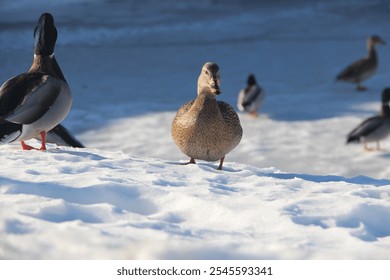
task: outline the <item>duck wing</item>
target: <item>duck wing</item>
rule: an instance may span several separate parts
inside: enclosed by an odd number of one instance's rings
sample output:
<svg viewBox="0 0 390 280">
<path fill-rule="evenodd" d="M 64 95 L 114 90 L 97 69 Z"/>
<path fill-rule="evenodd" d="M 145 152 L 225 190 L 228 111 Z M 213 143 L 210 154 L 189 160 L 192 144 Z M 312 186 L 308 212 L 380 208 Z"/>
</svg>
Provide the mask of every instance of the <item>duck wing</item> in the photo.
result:
<svg viewBox="0 0 390 280">
<path fill-rule="evenodd" d="M 13 123 L 24 124 L 31 124 L 43 116 L 55 101 L 61 90 L 61 81 L 47 74 L 37 72 L 35 73 L 25 73 L 17 76 L 6 81 L 0 89 L 0 114 L 1 118 Z"/>
<path fill-rule="evenodd" d="M 358 60 L 348 66 L 337 75 L 336 79 L 339 80 L 346 80 L 348 81 L 353 80 L 351 81 L 359 80 L 364 73 L 369 70 L 372 66 L 369 59 L 365 58 Z"/>
<path fill-rule="evenodd" d="M 261 94 L 262 90 L 260 87 L 256 86 L 252 86 L 248 91 L 247 93 L 244 97 L 242 101 L 242 106 L 245 107 L 249 106 L 251 104 L 257 100 Z"/>
<path fill-rule="evenodd" d="M 371 134 L 372 133 L 384 124 L 385 120 L 382 116 L 375 116 L 370 118 L 369 118 L 364 121 L 347 135 L 347 143 L 353 142 L 355 141 L 359 142 L 361 137 L 364 137 Z"/>
<path fill-rule="evenodd" d="M 178 117 L 182 115 L 188 111 L 192 106 L 195 101 L 196 100 L 191 100 L 187 102 L 179 108 L 177 112 L 176 117 Z"/>
<path fill-rule="evenodd" d="M 227 103 L 222 101 L 218 101 L 218 106 L 222 115 L 223 119 L 228 123 L 234 125 L 240 125 L 240 121 L 238 116 L 233 107 Z"/>
<path fill-rule="evenodd" d="M 0 143 L 3 144 L 10 143 L 18 139 L 22 132 L 22 125 L 20 124 L 11 123 L 3 120 L 0 120 Z"/>
</svg>

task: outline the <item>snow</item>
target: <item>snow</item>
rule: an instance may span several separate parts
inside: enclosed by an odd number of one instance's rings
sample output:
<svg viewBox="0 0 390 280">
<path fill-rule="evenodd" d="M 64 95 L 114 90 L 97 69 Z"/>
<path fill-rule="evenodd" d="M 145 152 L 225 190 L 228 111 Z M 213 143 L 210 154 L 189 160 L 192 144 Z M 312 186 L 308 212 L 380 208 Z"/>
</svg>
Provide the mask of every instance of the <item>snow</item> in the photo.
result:
<svg viewBox="0 0 390 280">
<path fill-rule="evenodd" d="M 388 46 L 378 46 L 380 66 L 375 76 L 364 83 L 369 89 L 365 92 L 354 92 L 354 85 L 334 82 L 334 77 L 344 66 L 365 54 L 365 38 L 374 33 L 385 38 L 390 25 L 388 14 L 390 7 L 387 1 L 277 1 L 158 1 L 4 1 L 0 7 L 0 80 L 3 81 L 28 69 L 32 60 L 32 32 L 39 14 L 48 10 L 55 16 L 59 37 L 55 55 L 73 92 L 74 104 L 64 124 L 86 145 L 86 150 L 49 145 L 48 152 L 22 151 L 17 143 L 0 147 L 0 259 L 390 259 L 390 140 L 382 141 L 382 151 L 364 152 L 361 145 L 345 145 L 346 135 L 364 119 L 379 112 L 381 90 L 388 85 L 390 71 Z M 170 125 L 177 109 L 196 94 L 196 80 L 205 61 L 214 61 L 220 65 L 223 91 L 218 98 L 235 106 L 237 96 L 249 73 L 254 73 L 266 96 L 258 120 L 239 113 L 244 132 L 242 142 L 228 155 L 222 172 L 216 170 L 218 163 L 200 162 L 196 165 L 180 165 L 188 160 L 173 143 L 170 134 Z"/>
</svg>

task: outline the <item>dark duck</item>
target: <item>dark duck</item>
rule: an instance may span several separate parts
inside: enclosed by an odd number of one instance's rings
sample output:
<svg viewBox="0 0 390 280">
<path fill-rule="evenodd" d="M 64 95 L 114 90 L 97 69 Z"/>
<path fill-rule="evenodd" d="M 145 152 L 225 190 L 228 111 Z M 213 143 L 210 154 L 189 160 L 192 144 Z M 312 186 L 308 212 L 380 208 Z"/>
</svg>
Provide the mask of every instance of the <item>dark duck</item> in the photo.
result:
<svg viewBox="0 0 390 280">
<path fill-rule="evenodd" d="M 380 37 L 376 35 L 372 35 L 367 40 L 367 48 L 368 52 L 367 56 L 363 58 L 356 61 L 348 66 L 342 71 L 337 75 L 336 79 L 340 81 L 350 82 L 357 84 L 356 90 L 362 91 L 367 89 L 363 85 L 362 87 L 361 82 L 371 77 L 376 71 L 378 67 L 378 60 L 377 53 L 375 47 L 378 44 L 386 44 L 386 42 Z"/>
<path fill-rule="evenodd" d="M 390 88 L 385 88 L 382 93 L 382 102 L 381 111 L 380 115 L 374 116 L 369 118 L 364 121 L 349 133 L 347 137 L 347 143 L 356 142 L 360 142 L 364 144 L 365 150 L 373 150 L 368 148 L 367 143 L 372 142 L 376 142 L 376 150 L 380 150 L 380 146 L 379 141 L 385 138 L 390 135 L 390 109 L 389 105 L 390 97 Z"/>
<path fill-rule="evenodd" d="M 34 32 L 35 44 L 33 64 L 27 73 L 23 73 L 6 81 L 0 88 L 0 144 L 10 143 L 16 141 L 20 141 L 23 149 L 28 150 L 35 149 L 24 142 L 30 139 L 40 137 L 41 139 L 41 145 L 40 150 L 46 150 L 46 133 L 59 125 L 67 115 L 71 107 L 72 101 L 71 91 L 59 66 L 54 55 L 54 50 L 57 37 L 57 32 L 52 14 L 45 13 L 40 16 Z"/>
</svg>

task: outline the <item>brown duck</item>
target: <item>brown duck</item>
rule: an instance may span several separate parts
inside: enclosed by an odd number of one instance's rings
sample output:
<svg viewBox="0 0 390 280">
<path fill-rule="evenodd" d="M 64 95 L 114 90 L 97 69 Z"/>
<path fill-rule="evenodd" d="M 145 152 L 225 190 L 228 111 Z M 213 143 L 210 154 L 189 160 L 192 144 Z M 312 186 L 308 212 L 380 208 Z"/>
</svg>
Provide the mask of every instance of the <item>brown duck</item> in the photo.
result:
<svg viewBox="0 0 390 280">
<path fill-rule="evenodd" d="M 337 75 L 336 79 L 338 80 L 355 83 L 357 84 L 356 90 L 366 90 L 366 87 L 362 86 L 361 82 L 371 77 L 376 71 L 378 67 L 378 60 L 377 53 L 375 47 L 378 44 L 387 44 L 383 39 L 376 35 L 372 35 L 367 40 L 367 48 L 368 52 L 367 56 L 363 58 L 356 61 L 348 66 L 342 71 Z"/>
<path fill-rule="evenodd" d="M 195 163 L 196 159 L 208 161 L 216 161 L 221 160 L 217 170 L 222 170 L 222 168 L 225 156 L 239 144 L 243 133 L 239 118 L 232 106 L 225 102 L 216 100 L 216 96 L 221 93 L 220 86 L 220 77 L 219 68 L 217 64 L 210 62 L 204 64 L 198 79 L 198 93 L 197 98 L 186 103 L 179 109 L 173 121 L 171 132 L 173 139 L 175 143 L 183 153 L 190 157 L 189 163 Z"/>
</svg>

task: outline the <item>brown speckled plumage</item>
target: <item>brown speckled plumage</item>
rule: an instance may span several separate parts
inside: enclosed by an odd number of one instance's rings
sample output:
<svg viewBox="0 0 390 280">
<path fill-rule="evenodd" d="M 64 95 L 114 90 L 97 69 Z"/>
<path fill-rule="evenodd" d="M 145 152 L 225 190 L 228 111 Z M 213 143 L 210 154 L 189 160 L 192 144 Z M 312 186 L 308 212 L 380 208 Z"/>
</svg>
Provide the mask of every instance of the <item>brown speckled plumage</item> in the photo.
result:
<svg viewBox="0 0 390 280">
<path fill-rule="evenodd" d="M 363 58 L 356 61 L 350 65 L 345 68 L 341 73 L 337 75 L 336 79 L 338 80 L 355 83 L 357 84 L 357 90 L 365 90 L 365 87 L 361 85 L 361 82 L 367 79 L 373 75 L 376 71 L 378 67 L 378 61 L 377 54 L 375 49 L 375 45 L 380 44 L 385 44 L 385 41 L 377 35 L 372 35 L 367 40 L 367 48 L 368 52 L 367 56 Z"/>
<path fill-rule="evenodd" d="M 225 155 L 235 148 L 239 143 L 242 137 L 242 129 L 239 118 L 232 106 L 225 102 L 216 100 L 216 94 L 220 94 L 219 83 L 219 75 L 218 66 L 213 63 L 206 63 L 202 69 L 198 82 L 198 94 L 197 98 L 186 103 L 179 109 L 172 123 L 172 136 L 175 143 L 183 153 L 190 157 L 192 163 L 197 159 L 208 161 L 214 161 L 221 160 L 220 165 L 218 169 L 221 169 Z"/>
</svg>

